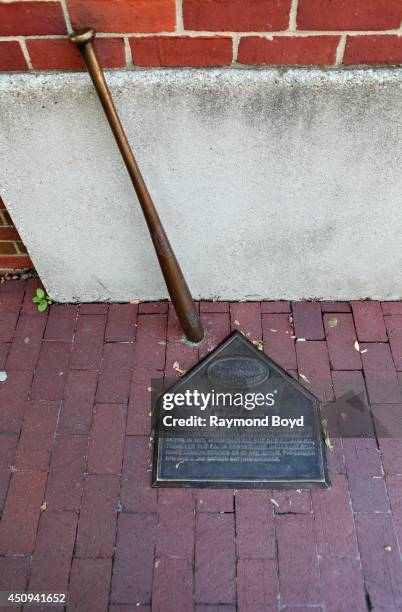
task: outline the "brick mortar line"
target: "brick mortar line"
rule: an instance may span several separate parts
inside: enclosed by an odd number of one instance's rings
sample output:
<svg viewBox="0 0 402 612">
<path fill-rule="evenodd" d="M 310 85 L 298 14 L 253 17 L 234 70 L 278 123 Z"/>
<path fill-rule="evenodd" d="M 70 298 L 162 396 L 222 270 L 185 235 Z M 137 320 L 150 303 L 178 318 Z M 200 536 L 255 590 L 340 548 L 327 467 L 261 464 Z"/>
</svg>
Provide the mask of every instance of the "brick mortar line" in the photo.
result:
<svg viewBox="0 0 402 612">
<path fill-rule="evenodd" d="M 33 67 L 28 49 L 25 40 L 22 36 L 19 40 L 20 47 L 24 56 L 26 62 L 29 69 L 29 70 L 33 70 Z"/>
<path fill-rule="evenodd" d="M 184 27 L 183 12 L 183 0 L 176 0 L 176 32 L 181 34 L 185 31 Z"/>
<path fill-rule="evenodd" d="M 289 14 L 289 23 L 288 30 L 292 32 L 296 31 L 297 29 L 297 21 L 298 1 L 300 0 L 292 0 L 291 6 Z"/>
<path fill-rule="evenodd" d="M 73 30 L 66 2 L 66 0 L 60 0 L 63 14 L 68 32 L 71 33 Z"/>
<path fill-rule="evenodd" d="M 265 38 L 274 37 L 288 37 L 292 38 L 314 36 L 369 36 L 373 35 L 380 36 L 392 35 L 402 37 L 402 28 L 390 30 L 329 30 L 325 31 L 307 30 L 294 31 L 284 30 L 272 32 L 260 31 L 239 32 L 231 31 L 196 31 L 144 33 L 137 33 L 101 32 L 97 33 L 97 38 L 137 38 L 160 37 L 189 37 L 193 38 L 198 37 L 238 37 L 242 38 L 251 36 Z M 49 35 L 32 35 L 22 36 L 16 35 L 4 36 L 0 36 L 0 42 L 27 40 L 67 40 L 67 35 Z"/>
<path fill-rule="evenodd" d="M 345 470 L 343 475 L 345 478 L 348 495 L 348 503 L 351 515 L 356 545 L 358 555 L 357 558 L 359 565 L 360 572 L 362 577 L 365 589 L 364 571 L 359 544 L 357 536 L 356 515 L 357 514 L 354 510 L 353 506 L 351 490 L 348 471 L 346 463 L 344 450 L 343 445 L 343 439 L 339 438 L 341 443 L 342 457 Z M 312 504 L 314 509 L 314 502 L 313 504 Z"/>
<path fill-rule="evenodd" d="M 232 41 L 232 53 L 233 51 L 232 63 L 237 63 L 238 57 L 238 53 L 240 41 L 241 36 L 233 36 Z"/>
<path fill-rule="evenodd" d="M 356 515 L 372 515 L 372 512 L 363 512 L 354 510 L 351 492 L 348 466 L 345 460 L 343 445 L 343 439 L 341 436 L 340 439 L 345 470 L 346 483 L 348 489 L 349 505 L 351 512 L 355 536 L 357 544 L 358 560 L 365 590 L 366 596 L 370 593 L 366 583 L 366 578 L 361 558 L 360 542 L 358 536 L 356 524 Z M 383 514 L 391 517 L 390 518 L 397 545 L 400 558 L 401 556 L 401 546 L 397 532 L 394 514 L 388 488 L 387 477 L 384 467 L 383 462 L 381 457 L 380 462 L 381 475 L 384 483 L 386 497 L 388 501 L 389 510 L 376 514 Z M 369 398 L 369 396 L 364 368 L 361 370 L 366 397 L 368 398 L 368 405 L 373 429 L 375 442 L 378 450 L 380 453 L 380 447 L 374 420 L 373 405 Z M 351 312 L 354 329 L 357 336 L 355 317 L 352 308 Z M 389 338 L 384 344 L 389 344 Z M 331 379 L 333 369 L 331 367 Z"/>
<path fill-rule="evenodd" d="M 125 413 L 121 462 L 120 472 L 116 475 L 118 482 L 118 489 L 117 504 L 115 510 L 115 520 L 114 533 L 113 552 L 111 559 L 110 581 L 108 595 L 108 603 L 109 607 L 113 604 L 112 600 L 113 588 L 113 579 L 115 566 L 119 527 L 119 517 L 122 513 L 122 481 L 124 469 L 124 463 L 126 447 L 127 429 L 127 425 L 130 401 L 131 386 L 136 368 L 133 361 L 130 371 L 128 396 L 125 404 Z M 104 357 L 105 346 L 109 344 L 106 340 L 106 332 L 110 311 L 109 309 L 106 316 L 106 321 L 103 339 L 104 345 L 103 345 L 101 362 L 98 374 L 94 400 L 94 408 L 97 404 L 96 397 L 99 385 Z M 136 338 L 128 343 L 133 345 L 135 351 L 136 342 Z M 91 430 L 94 418 L 94 411 L 93 409 L 91 424 Z M 153 559 L 155 559 L 155 553 L 156 541 L 153 553 Z M 125 40 L 125 44 L 129 49 L 128 41 Z M 138 315 L 138 309 L 137 313 L 135 321 L 137 321 Z M 84 496 L 84 485 L 82 494 Z M 130 51 L 130 60 L 131 58 L 131 49 Z"/>
<path fill-rule="evenodd" d="M 128 38 L 126 37 L 123 39 L 124 43 L 124 48 L 125 58 L 126 68 L 128 68 L 132 69 L 134 66 L 132 57 L 132 53 Z"/>
<path fill-rule="evenodd" d="M 17 254 L 17 255 L 21 256 L 25 256 L 27 254 L 21 250 L 19 244 L 20 246 L 21 241 L 13 241 L 14 247 L 16 248 Z"/>
<path fill-rule="evenodd" d="M 234 573 L 235 583 L 234 588 L 235 592 L 234 594 L 235 606 L 235 610 L 238 610 L 239 601 L 238 600 L 238 566 L 239 562 L 238 549 L 238 516 L 236 511 L 237 507 L 236 505 L 237 501 L 237 497 L 235 491 L 233 491 L 232 496 L 232 500 L 234 531 Z M 230 310 L 229 312 L 229 325 L 230 323 Z M 195 506 L 196 512 L 197 514 L 197 506 Z M 278 587 L 278 593 L 279 591 L 279 585 Z M 196 567 L 194 563 L 194 568 Z"/>
<path fill-rule="evenodd" d="M 74 541 L 72 553 L 69 566 L 67 582 L 67 589 L 70 585 L 72 568 L 77 542 L 78 529 L 81 512 L 84 490 L 85 480 L 85 476 L 88 466 L 88 458 L 90 437 L 89 434 L 77 434 L 86 437 L 86 448 L 84 458 L 84 468 L 82 482 L 82 487 L 79 506 L 78 510 L 68 510 L 76 514 L 76 519 Z M 46 485 L 44 492 L 44 501 L 47 502 L 46 496 L 49 484 L 52 464 L 52 460 L 54 456 L 56 443 L 59 436 L 68 435 L 68 436 L 77 435 L 58 431 L 60 417 L 65 401 L 65 386 L 67 382 L 68 373 L 64 382 L 61 400 L 59 400 L 59 407 L 53 439 L 53 442 L 49 458 L 48 467 L 48 475 Z M 74 343 L 76 332 L 76 328 L 78 323 L 79 311 L 77 310 L 73 335 L 71 343 L 69 357 L 67 365 L 67 372 L 70 371 L 69 366 L 71 357 L 74 347 Z M 45 341 L 46 330 L 49 323 L 49 317 L 48 315 L 41 342 L 41 349 Z M 33 562 L 39 532 L 40 520 L 38 526 L 33 554 Z M 35 368 L 32 384 L 33 385 L 37 368 Z M 32 579 L 30 575 L 29 582 Z M 39 360 L 39 354 L 38 358 L 37 367 Z M 63 512 L 66 510 L 60 510 Z M 93 418 L 93 410 L 92 415 Z M 91 424 L 92 427 L 92 419 Z"/>
<path fill-rule="evenodd" d="M 16 431 L 17 439 L 12 465 L 10 467 L 10 477 L 5 492 L 4 505 L 9 494 L 13 477 L 15 473 L 21 471 L 16 469 L 15 465 L 17 457 L 18 446 L 20 445 L 24 422 L 26 417 L 25 409 L 23 415 L 21 422 L 19 431 L 17 433 Z M 18 316 L 16 320 L 10 344 L 10 350 L 15 338 L 17 327 L 21 319 L 24 315 L 24 301 L 27 294 L 27 287 L 25 284 L 19 307 Z M 27 555 L 22 555 L 25 557 L 29 557 L 29 575 L 26 582 L 27 587 L 31 578 L 33 556 L 36 546 L 36 540 L 39 528 L 40 521 L 42 512 L 40 514 L 37 523 L 35 535 L 35 539 L 32 551 Z M 33 369 L 26 397 L 26 402 L 30 402 L 31 398 L 31 394 L 34 376 L 34 371 Z M 44 502 L 49 476 L 49 469 L 46 472 L 46 482 L 43 490 L 42 503 Z M 41 340 L 42 343 L 47 323 L 47 320 L 46 323 Z M 38 472 L 43 470 L 34 470 Z M 9 354 L 8 352 L 7 358 L 8 360 Z"/>
<path fill-rule="evenodd" d="M 335 64 L 336 66 L 344 64 L 343 63 L 344 55 L 347 39 L 347 34 L 343 34 L 340 39 L 337 47 L 336 54 Z"/>
</svg>

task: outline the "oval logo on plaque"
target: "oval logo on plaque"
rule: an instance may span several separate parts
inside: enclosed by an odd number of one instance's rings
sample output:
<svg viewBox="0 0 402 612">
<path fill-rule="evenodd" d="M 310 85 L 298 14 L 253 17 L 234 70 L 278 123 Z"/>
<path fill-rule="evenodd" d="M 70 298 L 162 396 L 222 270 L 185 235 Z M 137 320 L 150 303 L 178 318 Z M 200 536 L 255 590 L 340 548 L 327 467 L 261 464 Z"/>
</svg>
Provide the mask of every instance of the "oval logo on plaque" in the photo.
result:
<svg viewBox="0 0 402 612">
<path fill-rule="evenodd" d="M 207 374 L 209 379 L 216 383 L 226 386 L 234 388 L 251 387 L 256 386 L 264 382 L 268 377 L 270 372 L 268 367 L 260 361 L 252 357 L 230 357 L 218 359 L 209 366 Z"/>
</svg>

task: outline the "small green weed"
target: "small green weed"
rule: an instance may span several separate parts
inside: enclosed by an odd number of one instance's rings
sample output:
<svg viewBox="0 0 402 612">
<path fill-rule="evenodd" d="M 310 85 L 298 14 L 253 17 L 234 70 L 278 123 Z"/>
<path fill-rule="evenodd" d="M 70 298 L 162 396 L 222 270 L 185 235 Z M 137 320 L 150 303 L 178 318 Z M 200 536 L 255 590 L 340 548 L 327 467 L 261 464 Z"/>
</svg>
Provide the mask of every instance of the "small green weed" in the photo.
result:
<svg viewBox="0 0 402 612">
<path fill-rule="evenodd" d="M 32 299 L 32 301 L 37 304 L 37 307 L 39 312 L 44 312 L 48 306 L 52 303 L 52 299 L 50 297 L 43 289 L 39 288 L 36 290 L 36 294 Z"/>
</svg>

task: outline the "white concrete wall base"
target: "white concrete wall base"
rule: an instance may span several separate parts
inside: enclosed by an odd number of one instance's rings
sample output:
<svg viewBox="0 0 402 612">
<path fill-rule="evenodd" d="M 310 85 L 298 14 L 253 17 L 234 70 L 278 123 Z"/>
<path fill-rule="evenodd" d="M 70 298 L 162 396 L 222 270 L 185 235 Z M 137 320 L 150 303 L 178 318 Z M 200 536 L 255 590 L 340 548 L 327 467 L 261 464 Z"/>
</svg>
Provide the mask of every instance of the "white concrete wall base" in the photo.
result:
<svg viewBox="0 0 402 612">
<path fill-rule="evenodd" d="M 227 70 L 172 70 L 108 72 L 107 78 L 137 158 L 195 298 L 246 299 L 299 299 L 402 298 L 402 273 L 401 72 L 396 69 L 322 71 L 305 69 Z M 136 197 L 87 74 L 49 74 L 0 75 L 1 193 L 39 273 L 50 294 L 58 301 L 122 301 L 166 298 L 167 294 Z"/>
</svg>

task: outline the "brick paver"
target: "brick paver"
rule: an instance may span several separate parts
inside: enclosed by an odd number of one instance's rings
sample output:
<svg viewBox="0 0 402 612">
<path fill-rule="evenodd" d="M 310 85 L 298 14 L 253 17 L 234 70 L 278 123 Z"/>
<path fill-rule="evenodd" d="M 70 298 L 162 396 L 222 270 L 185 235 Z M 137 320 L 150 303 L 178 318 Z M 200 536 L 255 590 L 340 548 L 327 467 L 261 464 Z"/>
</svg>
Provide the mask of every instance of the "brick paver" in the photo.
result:
<svg viewBox="0 0 402 612">
<path fill-rule="evenodd" d="M 74 345 L 70 360 L 70 368 L 74 369 L 89 370 L 99 370 L 102 354 L 106 321 L 106 316 L 96 315 L 83 315 L 81 310 L 79 317 L 74 341 Z"/>
<path fill-rule="evenodd" d="M 389 514 L 379 513 L 373 514 L 359 514 L 356 518 L 356 526 L 362 565 L 366 588 L 372 604 L 376 606 L 402 606 L 402 598 L 401 561 L 392 518 Z"/>
<path fill-rule="evenodd" d="M 81 435 L 73 435 L 62 433 L 57 436 L 53 447 L 46 490 L 46 502 L 50 510 L 70 510 L 79 511 L 81 504 L 81 499 L 84 480 L 84 472 L 86 468 L 86 460 L 88 445 L 88 437 Z"/>
<path fill-rule="evenodd" d="M 32 399 L 45 400 L 61 400 L 63 396 L 63 392 L 71 349 L 71 344 L 67 342 L 55 341 L 43 341 L 38 361 L 35 372 L 31 393 Z"/>
<path fill-rule="evenodd" d="M 274 525 L 273 506 L 270 502 L 270 491 L 239 491 L 236 495 L 235 499 L 236 517 L 236 531 L 237 553 L 238 558 L 256 558 L 261 559 L 268 558 L 275 558 L 276 552 L 276 544 L 274 530 Z"/>
<path fill-rule="evenodd" d="M 155 612 L 163 612 L 166 610 L 173 610 L 176 612 L 186 612 L 192 609 L 193 605 L 193 569 L 190 561 L 183 559 L 173 559 L 159 559 L 155 560 L 152 599 L 152 610 Z"/>
<path fill-rule="evenodd" d="M 237 588 L 238 610 L 246 612 L 258 612 L 262 610 L 271 610 L 276 609 L 279 589 L 278 583 L 277 566 L 276 560 L 254 559 L 239 559 L 237 567 Z"/>
<path fill-rule="evenodd" d="M 351 304 L 355 323 L 358 340 L 364 342 L 387 342 L 387 334 L 383 318 L 383 312 L 380 303 L 375 301 L 353 301 Z"/>
<path fill-rule="evenodd" d="M 316 302 L 294 302 L 292 305 L 292 310 L 295 333 L 298 338 L 304 338 L 307 340 L 320 340 L 324 339 L 324 330 L 320 303 Z"/>
<path fill-rule="evenodd" d="M 88 434 L 91 426 L 98 375 L 97 371 L 91 371 L 69 370 L 64 391 L 64 395 L 58 423 L 58 431 L 67 433 L 78 434 Z"/>
<path fill-rule="evenodd" d="M 197 512 L 224 512 L 229 513 L 234 512 L 234 498 L 233 491 L 227 490 L 218 490 L 204 489 L 196 492 Z"/>
<path fill-rule="evenodd" d="M 343 444 L 350 491 L 353 509 L 357 512 L 387 512 L 389 509 L 389 503 L 384 482 L 380 454 L 376 444 L 375 438 L 348 438 L 343 440 Z"/>
<path fill-rule="evenodd" d="M 283 368 L 288 371 L 297 369 L 296 354 L 295 350 L 294 333 L 291 321 L 291 316 L 288 314 L 283 314 L 262 314 L 262 321 L 264 348 L 264 352 L 279 365 Z"/>
<path fill-rule="evenodd" d="M 320 567 L 321 591 L 321 595 L 325 610 L 329 611 L 348 610 L 353 610 L 353 612 L 365 612 L 367 609 L 367 601 L 365 595 L 365 589 L 359 561 L 356 559 L 338 558 L 321 558 L 319 563 Z"/>
<path fill-rule="evenodd" d="M 75 558 L 72 564 L 69 588 L 69 604 L 66 610 L 71 611 L 80 612 L 84 610 L 107 610 L 108 606 L 110 584 L 112 569 L 112 564 L 111 559 L 83 559 Z"/>
<path fill-rule="evenodd" d="M 130 512 L 143 512 L 150 513 L 157 512 L 157 491 L 151 488 L 150 483 L 151 455 L 151 445 L 148 437 L 142 436 L 127 436 L 125 442 L 123 468 L 121 483 L 121 502 L 124 510 Z"/>
<path fill-rule="evenodd" d="M 133 345 L 129 343 L 108 343 L 104 347 L 102 362 L 98 384 L 96 399 L 97 403 L 124 403 L 128 400 L 130 384 L 133 366 Z"/>
<path fill-rule="evenodd" d="M 221 342 L 226 338 L 230 331 L 229 313 L 202 313 L 200 318 L 208 334 L 206 339 L 200 347 L 199 350 L 199 356 L 203 357 L 211 351 Z"/>
<path fill-rule="evenodd" d="M 24 284 L 13 280 L 0 286 L 0 367 L 7 372 L 7 379 L 0 383 L 0 590 L 70 590 L 69 609 L 120 612 L 193 612 L 337 611 L 400 610 L 402 606 L 402 568 L 400 550 L 402 543 L 402 396 L 402 302 L 353 302 L 291 303 L 283 301 L 255 303 L 201 302 L 199 311 L 210 336 L 199 349 L 184 344 L 175 313 L 169 303 L 54 305 L 41 316 L 30 301 L 39 282 L 32 278 Z M 227 336 L 231 329 L 242 331 L 253 340 L 264 340 L 264 351 L 324 400 L 335 451 L 328 457 L 332 489 L 315 491 L 259 491 L 156 489 L 150 488 L 152 448 L 150 437 L 151 380 L 177 377 L 177 368 L 188 369 Z"/>
<path fill-rule="evenodd" d="M 155 546 L 155 540 L 157 525 L 157 514 L 139 514 L 123 513 L 119 516 L 115 559 L 113 571 L 111 600 L 117 602 L 132 604 L 149 604 L 151 599 Z"/>
<path fill-rule="evenodd" d="M 173 492 L 167 489 L 160 492 L 159 499 L 159 519 L 156 544 L 156 558 L 178 558 L 192 560 L 194 555 L 195 535 L 195 524 L 194 501 L 192 491 L 185 490 Z"/>
<path fill-rule="evenodd" d="M 306 341 L 304 342 L 296 342 L 296 350 L 299 374 L 305 376 L 301 380 L 321 401 L 325 402 L 332 401 L 334 397 L 332 381 L 327 346 L 324 341 Z"/>
<path fill-rule="evenodd" d="M 44 332 L 46 325 L 47 314 L 43 317 L 21 315 L 16 326 L 11 347 L 8 356 L 6 363 L 6 368 L 13 370 L 33 370 L 36 365 L 41 347 Z"/>
<path fill-rule="evenodd" d="M 138 305 L 134 304 L 112 304 L 109 308 L 105 333 L 105 342 L 132 342 L 136 336 L 136 327 L 137 321 Z"/>
<path fill-rule="evenodd" d="M 113 557 L 114 551 L 119 492 L 119 478 L 115 475 L 98 474 L 100 475 L 88 475 L 86 478 L 79 519 L 75 555 L 84 558 L 102 558 Z"/>
<path fill-rule="evenodd" d="M 354 337 L 355 333 L 353 318 L 351 314 L 347 313 L 339 313 L 335 314 L 326 313 L 324 316 L 324 322 L 330 363 L 333 370 L 357 370 L 362 368 L 360 354 L 356 349 Z"/>
<path fill-rule="evenodd" d="M 23 422 L 26 406 L 28 401 L 33 374 L 33 371 L 20 371 L 7 369 L 7 378 L 4 382 L 0 384 L 0 403 L 1 407 L 0 414 L 0 431 L 3 433 L 19 433 Z"/>
<path fill-rule="evenodd" d="M 22 430 L 19 441 L 15 463 L 15 467 L 19 470 L 37 470 L 46 471 L 48 465 L 50 460 L 50 455 L 53 444 L 57 420 L 58 407 L 56 402 L 44 402 L 32 401 L 27 404 Z"/>
<path fill-rule="evenodd" d="M 230 307 L 231 325 L 232 330 L 241 330 L 249 340 L 253 341 L 262 339 L 262 329 L 260 304 L 257 302 L 250 303 L 242 302 L 240 303 L 231 303 Z"/>
<path fill-rule="evenodd" d="M 90 434 L 90 441 L 88 453 L 88 471 L 92 473 L 110 473 L 119 474 L 121 470 L 123 451 L 125 427 L 126 418 L 125 413 L 125 407 L 121 404 L 97 404 L 94 415 L 92 428 Z"/>
<path fill-rule="evenodd" d="M 287 515 L 278 515 L 276 521 L 276 530 L 279 553 L 278 557 L 280 590 L 282 602 L 286 605 L 316 604 L 320 603 L 318 558 L 314 520 L 313 515 L 305 515 L 289 514 Z"/>
<path fill-rule="evenodd" d="M 78 312 L 78 306 L 67 304 L 54 304 L 49 313 L 48 321 L 46 327 L 44 338 L 48 340 L 72 342 L 75 331 Z"/>
<path fill-rule="evenodd" d="M 236 584 L 235 580 L 236 570 L 235 535 L 234 514 L 211 514 L 201 513 L 197 516 L 196 524 L 195 571 L 195 601 L 199 603 L 220 604 L 234 604 L 236 599 Z"/>
<path fill-rule="evenodd" d="M 77 515 L 73 512 L 52 512 L 48 511 L 42 513 L 33 557 L 31 574 L 29 582 L 29 590 L 36 591 L 64 592 L 68 587 L 70 569 L 73 553 L 76 531 Z"/>
<path fill-rule="evenodd" d="M 363 368 L 365 379 L 370 401 L 373 403 L 399 403 L 401 400 L 401 392 L 389 344 L 383 343 L 368 343 L 361 345 L 362 353 Z"/>
<path fill-rule="evenodd" d="M 315 527 L 318 553 L 324 557 L 345 557 L 356 558 L 358 555 L 357 543 L 355 534 L 352 510 L 349 503 L 349 499 L 348 483 L 346 477 L 341 474 L 334 474 L 332 477 L 332 486 L 329 491 L 321 490 L 312 492 L 314 514 L 315 516 Z"/>
<path fill-rule="evenodd" d="M 391 351 L 394 359 L 395 366 L 398 371 L 402 370 L 402 315 L 396 315 L 394 316 L 388 316 L 384 317 L 389 339 Z"/>
</svg>

